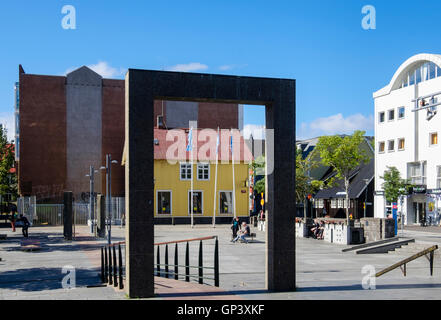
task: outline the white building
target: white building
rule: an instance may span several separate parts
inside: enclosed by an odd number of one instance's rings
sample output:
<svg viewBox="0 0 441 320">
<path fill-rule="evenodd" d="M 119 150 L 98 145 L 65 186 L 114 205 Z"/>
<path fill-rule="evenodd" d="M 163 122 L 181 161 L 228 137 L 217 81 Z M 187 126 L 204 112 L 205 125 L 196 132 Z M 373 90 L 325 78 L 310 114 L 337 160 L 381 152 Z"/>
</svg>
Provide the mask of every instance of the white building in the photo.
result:
<svg viewBox="0 0 441 320">
<path fill-rule="evenodd" d="M 396 72 L 388 85 L 373 94 L 375 105 L 375 137 L 376 141 L 375 168 L 375 217 L 384 217 L 391 212 L 392 204 L 386 202 L 382 186 L 384 180 L 380 178 L 388 166 L 395 166 L 400 172 L 402 178 L 408 178 L 416 187 L 411 194 L 398 203 L 398 211 L 404 213 L 404 224 L 418 224 L 423 219 L 434 222 L 439 220 L 439 214 L 438 207 L 441 211 L 441 146 L 438 139 L 441 134 L 441 112 L 436 113 L 441 101 L 441 55 L 429 54 L 420 54 L 412 57 L 402 64 Z"/>
</svg>

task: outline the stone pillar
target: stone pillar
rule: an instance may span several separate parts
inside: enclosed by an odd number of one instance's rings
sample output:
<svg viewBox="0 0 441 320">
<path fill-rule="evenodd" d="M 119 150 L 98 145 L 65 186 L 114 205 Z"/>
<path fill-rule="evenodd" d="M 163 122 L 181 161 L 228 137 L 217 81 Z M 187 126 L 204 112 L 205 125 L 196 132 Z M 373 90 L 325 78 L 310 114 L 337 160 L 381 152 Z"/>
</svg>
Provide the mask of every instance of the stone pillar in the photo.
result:
<svg viewBox="0 0 441 320">
<path fill-rule="evenodd" d="M 126 291 L 129 297 L 149 298 L 154 296 L 154 224 L 153 220 L 154 212 L 153 196 L 154 192 L 153 172 L 154 166 L 153 161 L 154 157 L 153 128 L 154 101 L 153 97 L 142 81 L 137 81 L 129 77 L 132 73 L 128 72 L 126 76 L 126 101 L 125 118 L 126 122 L 125 133 L 127 148 L 125 171 L 126 239 Z"/>
<path fill-rule="evenodd" d="M 295 195 L 295 154 L 296 150 L 295 129 L 295 81 L 290 82 L 282 82 L 275 90 L 277 99 L 274 103 L 266 105 L 266 129 L 273 129 L 273 137 L 270 130 L 267 130 L 266 139 L 266 153 L 267 157 L 266 166 L 266 198 L 266 208 L 267 212 L 266 219 L 266 246 L 267 250 L 266 261 L 266 286 L 268 290 L 279 292 L 295 290 L 295 220 L 296 206 L 290 195 Z"/>
<path fill-rule="evenodd" d="M 65 240 L 72 240 L 72 233 L 73 215 L 72 204 L 73 196 L 72 192 L 64 192 L 64 198 L 63 219 L 63 223 L 64 229 L 63 227 L 64 236 Z"/>
<path fill-rule="evenodd" d="M 106 231 L 105 220 L 106 216 L 105 215 L 105 196 L 104 196 L 100 194 L 97 197 L 97 208 L 96 212 L 97 218 L 97 234 L 99 238 L 105 238 Z"/>
</svg>

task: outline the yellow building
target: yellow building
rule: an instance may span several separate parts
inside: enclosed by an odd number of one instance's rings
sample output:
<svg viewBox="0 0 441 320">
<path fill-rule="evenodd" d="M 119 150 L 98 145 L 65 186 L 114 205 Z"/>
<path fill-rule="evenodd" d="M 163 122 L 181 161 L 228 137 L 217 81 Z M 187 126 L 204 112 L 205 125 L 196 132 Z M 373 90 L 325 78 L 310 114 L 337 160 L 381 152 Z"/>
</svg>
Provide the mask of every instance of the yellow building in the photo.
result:
<svg viewBox="0 0 441 320">
<path fill-rule="evenodd" d="M 194 147 L 192 152 L 186 151 L 188 140 L 188 130 L 172 130 L 154 129 L 155 142 L 154 157 L 154 209 L 155 223 L 162 224 L 178 223 L 191 224 L 191 204 L 192 182 L 193 180 L 193 215 L 194 223 L 212 223 L 214 215 L 216 223 L 230 223 L 235 215 L 243 219 L 249 217 L 250 198 L 249 187 L 249 164 L 252 160 L 252 155 L 239 131 L 233 131 L 234 167 L 234 187 L 233 183 L 233 163 L 231 157 L 231 151 L 230 130 L 221 130 L 219 137 L 219 143 L 217 148 L 217 131 L 211 129 L 193 130 Z M 216 180 L 216 162 L 218 163 Z M 214 196 L 216 192 L 216 200 Z"/>
</svg>

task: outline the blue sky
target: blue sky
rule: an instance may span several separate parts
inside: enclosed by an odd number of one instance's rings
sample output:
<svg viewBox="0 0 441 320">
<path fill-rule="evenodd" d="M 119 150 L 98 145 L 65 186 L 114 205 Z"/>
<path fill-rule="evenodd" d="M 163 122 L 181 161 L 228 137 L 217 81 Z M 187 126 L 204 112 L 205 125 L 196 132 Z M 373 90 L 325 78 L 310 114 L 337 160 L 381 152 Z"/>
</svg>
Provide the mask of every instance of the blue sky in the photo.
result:
<svg viewBox="0 0 441 320">
<path fill-rule="evenodd" d="M 30 1 L 2 1 L 0 5 L 0 122 L 8 122 L 8 128 L 13 124 L 13 85 L 18 79 L 18 65 L 22 64 L 27 73 L 62 75 L 68 70 L 84 65 L 92 66 L 108 77 L 121 78 L 127 68 L 140 68 L 162 70 L 180 70 L 250 76 L 293 78 L 297 80 L 297 132 L 300 139 L 322 134 L 347 133 L 358 127 L 373 135 L 373 104 L 372 93 L 386 85 L 402 62 L 416 53 L 441 53 L 441 44 L 439 40 L 441 1 L 360 1 L 356 0 L 262 1 L 148 1 L 56 0 Z M 65 30 L 60 26 L 63 15 L 60 11 L 64 5 L 73 5 L 76 10 L 77 30 Z M 361 26 L 363 15 L 361 10 L 364 5 L 373 5 L 376 9 L 376 30 L 364 30 Z M 246 124 L 262 125 L 264 112 L 246 108 L 245 116 Z"/>
</svg>

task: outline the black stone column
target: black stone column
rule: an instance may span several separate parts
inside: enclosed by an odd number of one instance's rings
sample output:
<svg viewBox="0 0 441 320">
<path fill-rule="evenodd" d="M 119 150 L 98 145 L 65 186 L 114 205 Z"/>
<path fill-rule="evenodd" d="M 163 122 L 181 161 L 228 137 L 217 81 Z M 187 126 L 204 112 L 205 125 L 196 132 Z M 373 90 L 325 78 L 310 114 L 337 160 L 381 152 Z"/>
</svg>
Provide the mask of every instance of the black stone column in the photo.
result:
<svg viewBox="0 0 441 320">
<path fill-rule="evenodd" d="M 267 212 L 266 219 L 266 245 L 267 249 L 266 262 L 266 285 L 268 290 L 278 292 L 295 290 L 295 216 L 296 210 L 295 203 L 292 199 L 295 192 L 295 154 L 296 150 L 295 131 L 295 81 L 281 81 L 279 86 L 275 90 L 277 99 L 272 103 L 266 105 L 266 126 L 267 130 L 266 151 L 267 159 L 266 208 Z M 271 129 L 273 129 L 273 139 L 271 139 Z"/>
<path fill-rule="evenodd" d="M 126 77 L 126 131 L 127 155 L 125 168 L 126 198 L 126 260 L 127 292 L 130 297 L 148 298 L 154 296 L 154 244 L 153 199 L 154 189 L 153 172 L 154 168 L 153 163 L 153 136 L 154 100 L 149 86 L 143 81 L 143 77 L 134 78 L 138 73 L 130 71 Z"/>
<path fill-rule="evenodd" d="M 67 240 L 72 240 L 72 231 L 73 215 L 72 204 L 73 196 L 72 192 L 64 192 L 64 197 L 63 218 L 63 226 L 64 238 Z"/>
<path fill-rule="evenodd" d="M 99 238 L 105 238 L 106 231 L 105 220 L 106 219 L 105 212 L 105 196 L 101 195 L 97 195 L 97 208 L 96 212 L 97 216 L 97 234 Z"/>
</svg>

